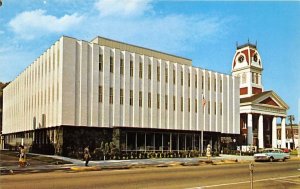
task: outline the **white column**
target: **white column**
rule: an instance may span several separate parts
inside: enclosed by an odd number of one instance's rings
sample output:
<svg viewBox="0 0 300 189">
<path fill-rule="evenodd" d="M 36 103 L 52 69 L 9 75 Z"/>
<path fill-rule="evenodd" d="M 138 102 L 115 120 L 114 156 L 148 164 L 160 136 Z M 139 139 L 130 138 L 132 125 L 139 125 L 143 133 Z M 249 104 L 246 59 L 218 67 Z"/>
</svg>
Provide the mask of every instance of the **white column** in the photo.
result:
<svg viewBox="0 0 300 189">
<path fill-rule="evenodd" d="M 258 148 L 264 148 L 264 144 L 263 129 L 263 115 L 259 115 L 258 126 L 258 141 L 259 143 Z"/>
<path fill-rule="evenodd" d="M 285 120 L 287 118 L 283 117 L 282 116 L 281 125 L 281 148 L 286 148 L 286 128 L 285 130 L 286 125 Z"/>
<path fill-rule="evenodd" d="M 274 115 L 272 122 L 272 146 L 273 148 L 277 148 L 277 127 L 276 122 L 276 118 Z"/>
<path fill-rule="evenodd" d="M 248 145 L 253 145 L 253 129 L 252 118 L 252 114 L 248 114 L 247 123 L 247 141 Z"/>
</svg>

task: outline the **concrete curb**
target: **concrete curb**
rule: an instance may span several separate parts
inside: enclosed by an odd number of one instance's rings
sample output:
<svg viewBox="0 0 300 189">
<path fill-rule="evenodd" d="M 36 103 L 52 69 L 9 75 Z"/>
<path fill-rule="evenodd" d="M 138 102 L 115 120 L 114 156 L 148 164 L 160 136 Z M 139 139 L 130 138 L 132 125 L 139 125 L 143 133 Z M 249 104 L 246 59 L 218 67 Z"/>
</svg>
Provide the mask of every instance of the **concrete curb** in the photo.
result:
<svg viewBox="0 0 300 189">
<path fill-rule="evenodd" d="M 76 172 L 91 171 L 115 170 L 129 169 L 155 167 L 159 168 L 160 167 L 170 167 L 181 166 L 185 167 L 190 166 L 198 166 L 213 165 L 217 165 L 234 164 L 249 163 L 253 161 L 233 158 L 231 159 L 217 159 L 211 160 L 205 159 L 201 159 L 194 161 L 190 161 L 188 160 L 183 162 L 177 161 L 162 162 L 148 163 L 138 163 L 128 164 L 128 162 L 124 163 L 120 162 L 120 164 L 104 165 L 92 163 L 92 165 L 85 167 L 84 165 L 68 164 L 64 166 L 59 166 L 47 167 L 49 166 L 41 167 L 29 167 L 25 169 L 13 168 L 5 167 L 1 167 L 1 175 L 5 175 L 25 173 L 31 173 L 48 172 L 60 170 L 72 171 Z M 300 160 L 300 158 L 294 157 L 287 161 L 295 161 Z"/>
<path fill-rule="evenodd" d="M 75 171 L 100 171 L 101 169 L 101 167 L 91 166 L 93 167 L 81 167 L 75 166 L 77 167 L 70 167 L 70 170 Z"/>
</svg>

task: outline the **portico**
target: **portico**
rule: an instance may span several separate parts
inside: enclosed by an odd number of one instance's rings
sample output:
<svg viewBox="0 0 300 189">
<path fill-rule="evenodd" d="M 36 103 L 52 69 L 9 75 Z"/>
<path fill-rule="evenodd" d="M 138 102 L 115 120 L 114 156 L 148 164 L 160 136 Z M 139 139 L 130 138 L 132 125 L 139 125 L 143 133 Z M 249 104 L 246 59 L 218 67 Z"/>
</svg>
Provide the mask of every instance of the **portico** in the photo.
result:
<svg viewBox="0 0 300 189">
<path fill-rule="evenodd" d="M 258 146 L 256 147 L 260 148 L 271 147 L 275 148 L 279 147 L 286 148 L 286 144 L 285 140 L 286 136 L 285 131 L 286 111 L 288 107 L 280 98 L 275 92 L 271 91 L 266 91 L 246 98 L 242 98 L 240 102 L 241 112 L 241 131 L 243 138 L 240 142 L 244 145 Z M 278 120 L 282 127 L 281 144 L 277 144 L 277 130 L 276 126 Z"/>
</svg>

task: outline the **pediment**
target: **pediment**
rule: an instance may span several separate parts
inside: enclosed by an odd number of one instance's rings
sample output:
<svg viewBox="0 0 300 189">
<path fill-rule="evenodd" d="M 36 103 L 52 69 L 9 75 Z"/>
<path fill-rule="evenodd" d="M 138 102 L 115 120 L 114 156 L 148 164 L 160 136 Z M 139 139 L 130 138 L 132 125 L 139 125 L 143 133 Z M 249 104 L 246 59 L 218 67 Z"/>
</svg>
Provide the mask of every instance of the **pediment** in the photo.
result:
<svg viewBox="0 0 300 189">
<path fill-rule="evenodd" d="M 271 92 L 264 94 L 266 95 L 263 95 L 255 100 L 253 103 L 256 104 L 271 106 L 276 107 L 287 109 L 289 108 L 287 104 L 274 92 L 273 91 L 269 91 Z"/>
<path fill-rule="evenodd" d="M 274 100 L 270 97 L 269 97 L 264 100 L 258 103 L 260 104 L 264 104 L 274 106 L 278 106 L 279 108 L 279 105 L 274 101 L 276 100 Z"/>
<path fill-rule="evenodd" d="M 241 99 L 241 104 L 248 104 L 265 106 L 274 107 L 274 108 L 289 109 L 289 106 L 273 91 L 267 91 L 254 95 L 253 96 Z"/>
</svg>

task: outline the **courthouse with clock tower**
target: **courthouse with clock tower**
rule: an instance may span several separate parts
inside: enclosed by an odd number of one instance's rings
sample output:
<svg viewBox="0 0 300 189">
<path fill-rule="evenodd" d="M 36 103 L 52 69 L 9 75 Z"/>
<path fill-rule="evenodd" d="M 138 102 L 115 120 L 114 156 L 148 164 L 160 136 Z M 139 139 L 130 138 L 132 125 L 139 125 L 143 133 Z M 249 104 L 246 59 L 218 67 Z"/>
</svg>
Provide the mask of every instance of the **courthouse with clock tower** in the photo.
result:
<svg viewBox="0 0 300 189">
<path fill-rule="evenodd" d="M 240 78 L 240 131 L 241 129 L 240 144 L 257 146 L 259 148 L 271 147 L 278 148 L 276 147 L 286 148 L 286 140 L 285 125 L 288 106 L 274 91 L 270 90 L 265 91 L 262 82 L 262 70 L 263 72 L 262 60 L 257 49 L 257 45 L 251 44 L 248 42 L 247 44 L 238 46 L 237 47 L 232 63 L 232 75 Z M 281 120 L 281 128 L 282 132 L 280 145 L 277 141 L 277 119 Z"/>
</svg>

